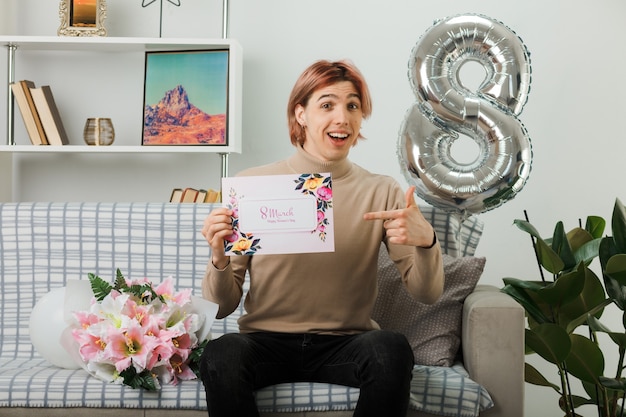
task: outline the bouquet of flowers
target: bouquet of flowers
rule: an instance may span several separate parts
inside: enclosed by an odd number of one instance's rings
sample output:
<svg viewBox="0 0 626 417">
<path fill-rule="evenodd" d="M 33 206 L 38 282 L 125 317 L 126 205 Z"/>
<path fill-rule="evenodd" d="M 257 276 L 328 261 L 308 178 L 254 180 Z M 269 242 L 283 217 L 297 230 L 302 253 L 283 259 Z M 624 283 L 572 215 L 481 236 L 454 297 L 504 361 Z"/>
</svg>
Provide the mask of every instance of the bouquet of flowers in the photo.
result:
<svg viewBox="0 0 626 417">
<path fill-rule="evenodd" d="M 174 292 L 173 280 L 170 276 L 156 287 L 146 279 L 127 281 L 118 268 L 113 286 L 94 274 L 88 274 L 94 296 L 89 310 L 73 312 L 75 321 L 71 331 L 73 339 L 78 345 L 78 352 L 86 370 L 101 379 L 135 388 L 141 387 L 150 390 L 158 390 L 162 383 L 177 384 L 179 380 L 195 379 L 198 375 L 199 359 L 208 340 L 199 340 L 196 334 L 203 324 L 204 316 L 193 312 L 191 301 L 191 289 Z"/>
</svg>

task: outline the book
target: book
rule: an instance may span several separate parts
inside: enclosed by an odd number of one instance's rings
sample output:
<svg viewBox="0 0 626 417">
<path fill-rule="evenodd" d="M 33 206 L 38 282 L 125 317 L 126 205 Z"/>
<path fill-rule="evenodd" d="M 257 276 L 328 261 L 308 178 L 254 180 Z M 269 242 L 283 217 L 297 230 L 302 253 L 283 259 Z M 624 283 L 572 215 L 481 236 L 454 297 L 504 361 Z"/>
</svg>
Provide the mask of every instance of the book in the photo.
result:
<svg viewBox="0 0 626 417">
<path fill-rule="evenodd" d="M 23 80 L 11 84 L 12 92 L 19 109 L 27 131 L 30 140 L 33 145 L 44 145 L 48 144 L 43 127 L 31 95 L 30 88 L 35 88 L 35 83 L 28 80 Z"/>
<path fill-rule="evenodd" d="M 173 188 L 170 198 L 170 202 L 174 203 L 178 203 L 182 200 L 181 199 L 183 193 L 183 189 L 179 188 L 175 188 L 174 190 Z"/>
<path fill-rule="evenodd" d="M 212 189 L 195 189 L 191 187 L 185 188 L 174 188 L 171 193 L 170 202 L 175 203 L 187 202 L 204 203 L 210 203 L 219 202 L 220 193 Z"/>
<path fill-rule="evenodd" d="M 22 80 L 18 83 L 20 83 L 26 99 L 33 115 L 42 144 L 47 145 L 49 144 L 46 137 L 44 128 L 34 102 L 30 89 L 36 87 L 34 82 L 26 80 Z"/>
<path fill-rule="evenodd" d="M 210 189 L 207 191 L 207 195 L 205 198 L 204 202 L 207 203 L 212 203 L 219 202 L 219 193 L 216 191 L 212 189 Z"/>
<path fill-rule="evenodd" d="M 195 201 L 197 203 L 204 203 L 208 192 L 204 189 L 199 189 Z"/>
<path fill-rule="evenodd" d="M 50 145 L 68 145 L 69 141 L 65 130 L 57 107 L 50 86 L 44 86 L 36 88 L 29 88 L 44 129 L 47 140 Z"/>
<path fill-rule="evenodd" d="M 182 195 L 180 203 L 194 203 L 198 194 L 198 190 L 197 190 L 193 188 L 189 187 L 184 189 Z"/>
</svg>

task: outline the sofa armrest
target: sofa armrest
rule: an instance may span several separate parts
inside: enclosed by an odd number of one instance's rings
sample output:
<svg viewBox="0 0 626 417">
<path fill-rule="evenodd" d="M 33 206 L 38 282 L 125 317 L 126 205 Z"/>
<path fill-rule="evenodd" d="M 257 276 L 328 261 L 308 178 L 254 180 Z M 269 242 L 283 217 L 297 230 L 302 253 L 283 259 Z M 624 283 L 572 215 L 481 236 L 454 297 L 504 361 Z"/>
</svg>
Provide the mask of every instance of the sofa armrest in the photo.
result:
<svg viewBox="0 0 626 417">
<path fill-rule="evenodd" d="M 486 388 L 495 403 L 494 407 L 481 414 L 481 416 L 500 417 L 524 417 L 524 338 L 525 318 L 524 309 L 509 296 L 501 292 L 497 287 L 490 285 L 478 285 L 473 293 L 467 297 L 463 309 L 462 342 L 464 364 L 472 379 Z"/>
</svg>

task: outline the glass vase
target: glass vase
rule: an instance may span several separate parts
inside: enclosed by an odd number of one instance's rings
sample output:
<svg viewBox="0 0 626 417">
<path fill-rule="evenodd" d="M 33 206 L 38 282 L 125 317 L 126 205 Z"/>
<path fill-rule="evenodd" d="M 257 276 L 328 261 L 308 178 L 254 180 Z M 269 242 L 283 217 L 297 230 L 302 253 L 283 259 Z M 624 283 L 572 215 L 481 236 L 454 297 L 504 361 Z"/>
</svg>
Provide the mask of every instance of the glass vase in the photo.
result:
<svg viewBox="0 0 626 417">
<path fill-rule="evenodd" d="M 115 134 L 114 128 L 110 118 L 87 118 L 84 128 L 84 139 L 87 145 L 102 146 L 110 145 L 114 142 Z"/>
</svg>

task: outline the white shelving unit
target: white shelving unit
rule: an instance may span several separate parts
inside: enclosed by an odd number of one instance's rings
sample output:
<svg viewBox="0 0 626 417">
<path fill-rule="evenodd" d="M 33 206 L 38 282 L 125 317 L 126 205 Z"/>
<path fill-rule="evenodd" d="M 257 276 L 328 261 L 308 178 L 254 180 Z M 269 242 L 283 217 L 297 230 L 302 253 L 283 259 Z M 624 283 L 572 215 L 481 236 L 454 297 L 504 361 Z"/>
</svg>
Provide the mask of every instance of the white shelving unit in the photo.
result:
<svg viewBox="0 0 626 417">
<path fill-rule="evenodd" d="M 30 36 L 0 36 L 0 44 L 7 48 L 7 74 L 6 87 L 7 109 L 6 122 L 7 128 L 6 139 L 0 147 L 0 201 L 12 201 L 14 195 L 13 188 L 18 186 L 13 182 L 13 168 L 15 155 L 42 154 L 51 153 L 60 154 L 69 153 L 82 154 L 113 154 L 128 153 L 143 154 L 176 153 L 213 153 L 221 156 L 221 169 L 222 177 L 228 175 L 228 156 L 232 153 L 241 153 L 242 62 L 241 46 L 233 39 L 139 38 L 111 37 L 52 37 Z M 40 55 L 48 57 L 57 53 L 67 56 L 106 56 L 108 61 L 114 61 L 118 55 L 125 58 L 132 56 L 133 63 L 142 62 L 147 51 L 172 51 L 175 50 L 229 50 L 228 94 L 228 110 L 227 145 L 157 146 L 141 146 L 141 137 L 135 138 L 131 141 L 118 141 L 118 133 L 116 128 L 116 140 L 111 146 L 90 146 L 83 143 L 82 138 L 70 138 L 71 145 L 59 146 L 38 146 L 22 144 L 31 142 L 23 138 L 15 138 L 15 123 L 21 123 L 21 117 L 13 99 L 10 83 L 23 79 L 16 71 L 16 63 L 21 53 L 26 53 L 31 59 Z M 106 69 L 94 68 L 94 73 L 101 84 L 115 85 L 118 80 L 107 79 Z M 134 80 L 138 77 L 137 71 L 144 71 L 136 65 L 129 69 Z"/>
</svg>

